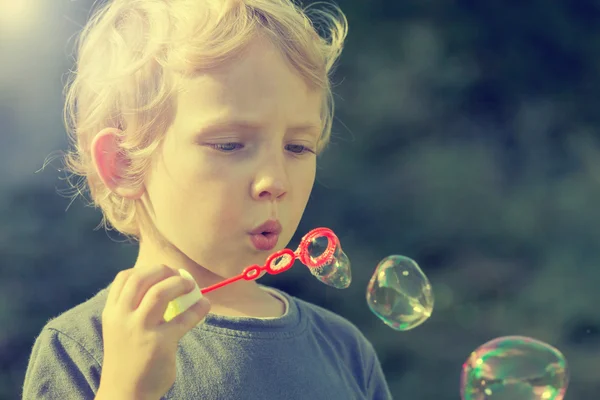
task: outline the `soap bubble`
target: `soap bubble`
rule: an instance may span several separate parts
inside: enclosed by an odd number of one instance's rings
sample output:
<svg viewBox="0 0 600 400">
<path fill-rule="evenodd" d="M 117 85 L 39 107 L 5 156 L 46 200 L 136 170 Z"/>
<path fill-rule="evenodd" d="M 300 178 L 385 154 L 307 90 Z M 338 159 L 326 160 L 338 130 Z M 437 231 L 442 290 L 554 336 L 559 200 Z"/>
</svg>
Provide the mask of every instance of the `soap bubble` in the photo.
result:
<svg viewBox="0 0 600 400">
<path fill-rule="evenodd" d="M 507 336 L 494 339 L 477 348 L 464 363 L 461 376 L 461 396 L 463 400 L 563 400 L 568 384 L 568 369 L 566 360 L 559 350 L 543 342 L 531 338 L 519 336 Z"/>
<path fill-rule="evenodd" d="M 429 281 L 419 267 L 417 263 L 410 258 L 398 255 L 392 255 L 383 259 L 378 265 L 368 285 L 366 295 L 368 304 L 372 312 L 376 315 L 385 323 L 392 328 L 399 331 L 406 331 L 417 327 L 430 317 L 433 309 L 434 299 Z"/>
<path fill-rule="evenodd" d="M 351 266 L 350 261 L 347 256 L 343 251 L 339 242 L 335 236 L 331 235 L 331 237 L 323 235 L 319 235 L 309 239 L 307 250 L 308 257 L 307 264 L 312 275 L 322 282 L 330 286 L 340 289 L 346 288 L 350 285 L 352 277 L 351 274 Z"/>
</svg>

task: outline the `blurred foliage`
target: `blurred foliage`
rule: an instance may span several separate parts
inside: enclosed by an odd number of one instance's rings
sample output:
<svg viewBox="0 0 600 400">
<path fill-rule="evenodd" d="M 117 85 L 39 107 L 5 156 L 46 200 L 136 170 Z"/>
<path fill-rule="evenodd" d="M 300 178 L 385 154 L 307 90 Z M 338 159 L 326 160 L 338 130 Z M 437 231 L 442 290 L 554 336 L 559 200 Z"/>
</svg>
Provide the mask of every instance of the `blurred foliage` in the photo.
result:
<svg viewBox="0 0 600 400">
<path fill-rule="evenodd" d="M 597 1 L 571 0 L 554 1 L 466 0 L 352 1 L 338 1 L 350 20 L 350 37 L 335 76 L 337 116 L 332 144 L 319 162 L 318 181 L 292 247 L 305 232 L 319 225 L 333 228 L 353 263 L 353 284 L 343 292 L 317 283 L 305 269 L 295 268 L 280 276 L 265 276 L 261 281 L 333 310 L 354 322 L 375 345 L 395 399 L 458 399 L 460 366 L 472 350 L 494 337 L 516 334 L 532 336 L 554 345 L 566 355 L 572 371 L 567 400 L 598 398 L 600 346 L 599 286 L 600 232 L 600 146 L 598 102 L 600 87 L 600 6 Z M 90 297 L 135 260 L 136 248 L 115 234 L 93 229 L 100 221 L 100 214 L 77 201 L 64 213 L 69 201 L 56 193 L 54 169 L 45 171 L 45 184 L 25 185 L 1 196 L 0 211 L 0 365 L 0 398 L 17 399 L 33 341 L 46 321 Z M 385 326 L 367 309 L 364 290 L 376 264 L 389 254 L 401 254 L 416 259 L 431 280 L 437 304 L 431 319 L 413 331 L 398 333 Z"/>
</svg>

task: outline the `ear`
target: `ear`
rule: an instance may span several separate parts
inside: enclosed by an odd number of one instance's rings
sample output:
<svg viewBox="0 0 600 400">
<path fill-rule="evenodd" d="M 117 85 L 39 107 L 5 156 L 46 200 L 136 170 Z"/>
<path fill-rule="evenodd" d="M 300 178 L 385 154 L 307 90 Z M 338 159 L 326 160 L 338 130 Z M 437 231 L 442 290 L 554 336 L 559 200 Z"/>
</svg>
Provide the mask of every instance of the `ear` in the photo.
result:
<svg viewBox="0 0 600 400">
<path fill-rule="evenodd" d="M 141 197 L 144 191 L 144 186 L 135 188 L 127 184 L 123 177 L 123 172 L 128 164 L 126 157 L 119 150 L 119 146 L 117 134 L 120 130 L 116 128 L 105 128 L 96 135 L 93 140 L 91 146 L 91 154 L 94 167 L 98 175 L 104 184 L 113 192 L 123 197 L 131 199 L 137 199 Z"/>
</svg>

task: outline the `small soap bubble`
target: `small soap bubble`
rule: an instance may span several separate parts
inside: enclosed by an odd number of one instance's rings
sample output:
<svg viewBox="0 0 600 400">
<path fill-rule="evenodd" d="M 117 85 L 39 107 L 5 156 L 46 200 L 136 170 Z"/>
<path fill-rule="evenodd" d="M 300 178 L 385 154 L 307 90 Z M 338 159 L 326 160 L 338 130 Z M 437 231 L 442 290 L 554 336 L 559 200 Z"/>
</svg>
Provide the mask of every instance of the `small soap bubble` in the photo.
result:
<svg viewBox="0 0 600 400">
<path fill-rule="evenodd" d="M 430 317 L 434 306 L 434 298 L 429 281 L 416 262 L 406 256 L 392 255 L 385 258 L 378 264 L 368 285 L 366 294 L 367 302 L 372 312 L 380 318 L 385 324 L 398 331 L 406 331 L 417 327 Z"/>
<path fill-rule="evenodd" d="M 464 363 L 461 375 L 461 400 L 562 400 L 565 395 L 569 380 L 567 363 L 565 358 L 560 351 L 546 343 L 531 338 L 520 336 L 507 336 L 494 339 L 477 348 Z"/>
<path fill-rule="evenodd" d="M 347 288 L 350 284 L 352 279 L 351 270 L 351 264 L 349 259 L 343 251 L 339 242 L 337 242 L 333 251 L 333 256 L 325 263 L 319 267 L 315 267 L 309 268 L 311 274 L 324 283 L 330 286 L 340 289 Z M 310 241 L 308 248 L 308 253 L 313 261 L 321 257 L 327 258 L 326 252 L 330 252 L 333 248 L 329 242 L 329 238 L 322 236 L 318 236 Z"/>
</svg>

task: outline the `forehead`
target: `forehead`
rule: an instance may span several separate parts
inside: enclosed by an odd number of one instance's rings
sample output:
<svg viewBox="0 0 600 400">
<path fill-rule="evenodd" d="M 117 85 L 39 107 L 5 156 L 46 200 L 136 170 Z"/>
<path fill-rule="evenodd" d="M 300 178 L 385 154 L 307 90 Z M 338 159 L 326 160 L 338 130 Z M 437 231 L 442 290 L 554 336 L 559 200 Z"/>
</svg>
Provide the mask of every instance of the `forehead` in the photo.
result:
<svg viewBox="0 0 600 400">
<path fill-rule="evenodd" d="M 263 41 L 252 44 L 236 59 L 218 68 L 190 78 L 184 78 L 181 91 L 178 95 L 178 110 L 175 123 L 196 126 L 203 121 L 229 117 L 275 124 L 282 123 L 294 125 L 310 123 L 319 124 L 323 99 L 322 91 L 309 87 L 301 76 L 300 76 L 272 44 Z"/>
</svg>

